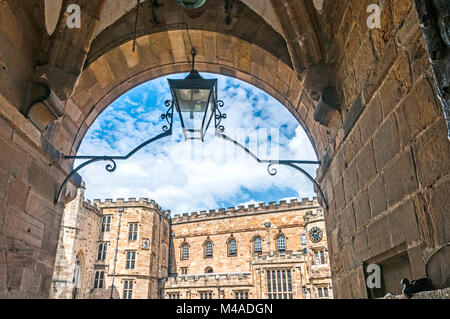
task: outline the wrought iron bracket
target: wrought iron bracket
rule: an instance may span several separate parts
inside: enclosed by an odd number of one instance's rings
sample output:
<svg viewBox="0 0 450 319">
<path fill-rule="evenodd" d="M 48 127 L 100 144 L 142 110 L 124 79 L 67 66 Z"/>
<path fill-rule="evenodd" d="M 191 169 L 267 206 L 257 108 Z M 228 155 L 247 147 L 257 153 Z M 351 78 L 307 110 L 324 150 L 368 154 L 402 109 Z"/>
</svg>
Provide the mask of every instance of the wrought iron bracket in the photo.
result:
<svg viewBox="0 0 450 319">
<path fill-rule="evenodd" d="M 222 133 L 220 130 L 216 129 L 216 136 L 221 138 L 234 144 L 243 150 L 251 157 L 261 164 L 268 164 L 267 170 L 270 175 L 273 176 L 277 175 L 278 171 L 274 166 L 277 165 L 282 165 L 290 167 L 298 171 L 302 174 L 306 176 L 314 185 L 317 189 L 326 209 L 330 208 L 329 207 L 328 202 L 320 186 L 316 180 L 308 173 L 302 168 L 298 165 L 320 165 L 321 161 L 290 160 L 265 160 L 258 157 L 247 148 L 235 140 Z"/>
<path fill-rule="evenodd" d="M 172 135 L 173 117 L 173 107 L 174 109 L 173 101 L 168 100 L 164 103 L 168 109 L 165 114 L 161 115 L 161 119 L 167 121 L 167 124 L 162 127 L 163 133 L 160 134 L 144 142 L 131 151 L 127 155 L 121 156 L 64 156 L 63 158 L 67 160 L 75 159 L 88 160 L 81 164 L 71 171 L 65 179 L 61 185 L 54 200 L 54 203 L 57 204 L 64 187 L 68 182 L 78 171 L 87 166 L 93 163 L 103 161 L 111 162 L 104 167 L 109 172 L 113 172 L 117 169 L 117 165 L 116 161 L 120 161 L 127 160 L 139 151 L 150 144 L 154 142 L 164 138 Z"/>
<path fill-rule="evenodd" d="M 65 156 L 62 158 L 69 160 L 75 159 L 88 160 L 79 165 L 69 173 L 69 174 L 64 180 L 59 189 L 55 198 L 54 203 L 58 203 L 62 192 L 65 186 L 72 177 L 81 169 L 93 163 L 102 161 L 111 162 L 104 167 L 109 172 L 113 172 L 117 169 L 117 165 L 116 161 L 120 161 L 127 160 L 143 148 L 156 141 L 172 135 L 174 105 L 173 101 L 167 100 L 164 105 L 168 108 L 166 113 L 161 115 L 161 119 L 167 121 L 167 124 L 162 127 L 163 133 L 162 133 L 146 141 L 138 146 L 126 155 L 122 156 Z M 302 168 L 298 165 L 320 165 L 321 161 L 289 160 L 267 160 L 261 159 L 240 143 L 224 134 L 224 127 L 220 122 L 228 116 L 219 110 L 224 105 L 223 101 L 218 100 L 218 105 L 215 110 L 215 135 L 234 144 L 244 151 L 259 163 L 264 164 L 268 164 L 267 170 L 270 175 L 275 176 L 278 172 L 274 165 L 282 165 L 290 167 L 298 171 L 307 177 L 314 185 L 318 191 L 327 210 L 328 208 L 328 202 L 320 186 L 314 178 Z"/>
</svg>

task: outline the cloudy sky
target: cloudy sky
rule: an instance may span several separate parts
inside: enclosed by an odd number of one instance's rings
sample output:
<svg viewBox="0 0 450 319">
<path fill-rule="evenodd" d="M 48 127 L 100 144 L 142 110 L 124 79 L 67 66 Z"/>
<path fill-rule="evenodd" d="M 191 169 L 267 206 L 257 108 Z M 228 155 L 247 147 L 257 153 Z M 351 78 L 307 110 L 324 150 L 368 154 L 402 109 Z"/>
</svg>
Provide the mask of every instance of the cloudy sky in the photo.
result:
<svg viewBox="0 0 450 319">
<path fill-rule="evenodd" d="M 165 209 L 169 209 L 174 213 L 182 213 L 281 200 L 315 196 L 311 183 L 297 171 L 287 167 L 277 167 L 278 175 L 270 176 L 267 172 L 267 165 L 257 163 L 244 152 L 235 149 L 233 145 L 214 136 L 212 128 L 204 143 L 197 141 L 184 142 L 177 113 L 175 114 L 174 134 L 148 146 L 126 161 L 117 161 L 118 168 L 113 174 L 105 171 L 105 161 L 93 164 L 79 171 L 86 184 L 86 199 L 149 198 L 154 199 Z M 316 160 L 315 153 L 304 131 L 291 114 L 277 101 L 259 89 L 241 81 L 223 76 L 202 74 L 206 77 L 219 79 L 219 98 L 226 102 L 222 110 L 228 117 L 223 122 L 226 134 L 247 145 L 262 159 L 295 159 Z M 161 133 L 164 122 L 160 117 L 165 111 L 164 101 L 170 97 L 166 76 L 143 84 L 130 91 L 115 101 L 102 113 L 91 127 L 81 145 L 78 155 L 125 155 L 141 143 Z M 317 166 L 308 165 L 307 170 L 314 178 Z M 179 74 L 168 78 L 181 78 L 186 75 Z"/>
</svg>

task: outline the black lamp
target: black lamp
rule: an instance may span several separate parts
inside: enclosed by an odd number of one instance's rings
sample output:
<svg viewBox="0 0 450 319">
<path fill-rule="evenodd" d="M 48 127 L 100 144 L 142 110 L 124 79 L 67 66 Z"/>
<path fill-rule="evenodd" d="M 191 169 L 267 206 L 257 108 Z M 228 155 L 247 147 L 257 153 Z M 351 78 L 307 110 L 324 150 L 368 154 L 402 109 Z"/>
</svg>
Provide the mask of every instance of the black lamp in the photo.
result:
<svg viewBox="0 0 450 319">
<path fill-rule="evenodd" d="M 168 79 L 169 84 L 175 107 L 179 115 L 184 134 L 186 140 L 191 139 L 198 139 L 203 141 L 207 130 L 212 121 L 215 116 L 219 101 L 217 99 L 217 79 L 204 79 L 195 68 L 195 60 L 196 52 L 192 49 L 192 69 L 189 75 L 184 79 Z"/>
</svg>

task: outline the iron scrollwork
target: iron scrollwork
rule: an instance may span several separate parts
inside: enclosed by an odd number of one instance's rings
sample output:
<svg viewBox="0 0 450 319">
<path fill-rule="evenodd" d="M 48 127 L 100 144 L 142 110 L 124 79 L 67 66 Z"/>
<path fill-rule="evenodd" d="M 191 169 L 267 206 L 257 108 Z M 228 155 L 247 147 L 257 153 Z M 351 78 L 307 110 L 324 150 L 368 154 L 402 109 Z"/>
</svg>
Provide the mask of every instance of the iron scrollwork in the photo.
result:
<svg viewBox="0 0 450 319">
<path fill-rule="evenodd" d="M 70 160 L 77 159 L 88 160 L 81 164 L 71 171 L 71 173 L 65 178 L 58 191 L 54 202 L 57 204 L 61 195 L 63 188 L 71 178 L 73 176 L 80 170 L 90 164 L 101 161 L 111 162 L 104 167 L 109 172 L 114 172 L 117 168 L 116 160 L 126 160 L 148 145 L 158 140 L 172 135 L 173 124 L 174 102 L 173 100 L 166 100 L 165 105 L 167 109 L 166 113 L 161 115 L 161 119 L 168 122 L 162 128 L 163 133 L 160 134 L 144 142 L 124 156 L 64 156 L 64 159 Z M 216 136 L 220 137 L 228 141 L 233 143 L 243 150 L 260 164 L 268 164 L 267 170 L 270 175 L 273 176 L 277 175 L 278 171 L 274 166 L 277 165 L 284 165 L 295 169 L 304 175 L 314 184 L 318 191 L 326 208 L 328 209 L 328 203 L 324 194 L 320 186 L 314 178 L 298 165 L 305 164 L 313 164 L 320 165 L 321 161 L 287 160 L 263 160 L 258 157 L 243 145 L 223 134 L 225 129 L 221 122 L 228 117 L 226 114 L 221 112 L 220 109 L 224 106 L 224 102 L 219 99 L 217 106 L 214 110 L 215 126 L 216 131 L 215 132 Z"/>
<path fill-rule="evenodd" d="M 245 151 L 248 155 L 261 164 L 268 164 L 267 170 L 269 175 L 273 176 L 277 175 L 278 171 L 274 166 L 277 165 L 282 165 L 290 167 L 298 171 L 307 177 L 314 185 L 319 193 L 320 196 L 326 209 L 330 208 L 329 207 L 328 202 L 320 186 L 316 180 L 308 173 L 302 168 L 297 165 L 320 165 L 321 161 L 292 160 L 263 160 L 258 157 L 247 148 L 235 140 L 231 138 L 217 130 L 215 135 L 222 138 L 225 140 L 235 144 L 238 147 Z"/>
<path fill-rule="evenodd" d="M 215 118 L 215 124 L 216 130 L 220 131 L 222 134 L 225 130 L 225 128 L 222 124 L 221 126 L 222 119 L 223 120 L 227 118 L 227 114 L 221 112 L 220 109 L 221 108 L 224 106 L 224 102 L 221 100 L 220 99 L 217 103 Z"/>
<path fill-rule="evenodd" d="M 64 156 L 63 158 L 67 160 L 76 160 L 74 159 L 88 160 L 81 164 L 71 171 L 69 175 L 65 179 L 61 185 L 59 189 L 55 198 L 54 203 L 57 204 L 58 202 L 64 187 L 68 182 L 78 171 L 87 166 L 91 164 L 96 162 L 105 161 L 110 162 L 105 167 L 106 170 L 111 173 L 116 171 L 117 167 L 116 160 L 126 160 L 133 156 L 136 153 L 148 145 L 156 141 L 161 139 L 172 135 L 173 117 L 173 101 L 167 100 L 164 105 L 168 108 L 166 113 L 161 115 L 161 119 L 167 121 L 167 124 L 162 127 L 163 133 L 160 134 L 146 141 L 138 146 L 126 155 L 124 156 Z"/>
</svg>

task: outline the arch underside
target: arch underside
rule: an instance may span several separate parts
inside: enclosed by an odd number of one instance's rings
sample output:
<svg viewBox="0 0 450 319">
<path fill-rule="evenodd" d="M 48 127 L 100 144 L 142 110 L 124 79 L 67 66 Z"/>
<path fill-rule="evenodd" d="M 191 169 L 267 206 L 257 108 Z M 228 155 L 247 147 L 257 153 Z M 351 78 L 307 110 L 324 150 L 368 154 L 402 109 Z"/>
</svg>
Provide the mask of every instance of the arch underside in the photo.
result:
<svg viewBox="0 0 450 319">
<path fill-rule="evenodd" d="M 328 146 L 325 129 L 313 120 L 314 105 L 303 94 L 303 84 L 297 77 L 295 71 L 282 60 L 256 45 L 233 36 L 208 31 L 188 30 L 171 30 L 143 36 L 137 39 L 136 51 L 132 53 L 132 41 L 126 42 L 110 50 L 87 66 L 82 75 L 76 90 L 66 106 L 66 114 L 60 127 L 67 131 L 60 135 L 73 137 L 65 140 L 67 145 L 59 145 L 66 155 L 75 155 L 84 136 L 97 117 L 116 99 L 131 89 L 150 80 L 171 74 L 189 72 L 191 68 L 191 44 L 197 50 L 196 65 L 198 71 L 225 75 L 233 77 L 251 84 L 266 92 L 285 106 L 304 128 L 310 139 L 318 156 L 320 151 Z"/>
</svg>

